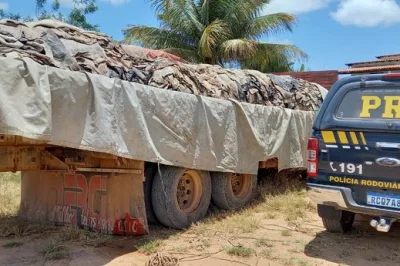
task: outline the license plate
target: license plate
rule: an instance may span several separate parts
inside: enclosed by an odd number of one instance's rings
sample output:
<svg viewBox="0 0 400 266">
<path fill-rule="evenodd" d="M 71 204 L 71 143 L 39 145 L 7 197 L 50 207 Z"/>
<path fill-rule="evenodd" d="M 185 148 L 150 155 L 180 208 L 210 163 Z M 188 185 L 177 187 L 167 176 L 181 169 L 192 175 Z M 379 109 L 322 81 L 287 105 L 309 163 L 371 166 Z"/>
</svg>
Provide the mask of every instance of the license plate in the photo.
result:
<svg viewBox="0 0 400 266">
<path fill-rule="evenodd" d="M 373 192 L 368 192 L 367 195 L 367 204 L 370 205 L 376 206 L 393 208 L 400 209 L 400 196 L 388 194 L 381 194 Z"/>
</svg>

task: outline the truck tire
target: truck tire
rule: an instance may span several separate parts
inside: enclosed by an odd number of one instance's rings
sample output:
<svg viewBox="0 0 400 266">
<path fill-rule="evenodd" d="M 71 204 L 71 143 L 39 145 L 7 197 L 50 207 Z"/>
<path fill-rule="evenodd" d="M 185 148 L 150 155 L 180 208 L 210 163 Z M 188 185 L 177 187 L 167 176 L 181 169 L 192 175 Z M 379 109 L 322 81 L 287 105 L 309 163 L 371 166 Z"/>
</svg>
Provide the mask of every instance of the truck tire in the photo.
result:
<svg viewBox="0 0 400 266">
<path fill-rule="evenodd" d="M 163 166 L 156 175 L 153 181 L 152 192 L 152 203 L 155 215 L 160 223 L 167 227 L 175 229 L 184 229 L 205 217 L 211 200 L 211 179 L 208 172 L 177 167 Z"/>
<path fill-rule="evenodd" d="M 340 219 L 336 219 L 322 218 L 323 224 L 327 231 L 334 233 L 346 233 L 350 231 L 352 229 L 355 217 L 355 214 L 350 212 L 344 211 L 340 211 L 342 212 L 341 217 Z"/>
<path fill-rule="evenodd" d="M 146 164 L 144 175 L 145 177 L 144 188 L 144 196 L 146 212 L 147 219 L 148 223 L 154 225 L 158 225 L 159 223 L 154 212 L 154 210 L 152 204 L 152 197 L 151 197 L 153 181 L 158 169 L 156 164 Z"/>
<path fill-rule="evenodd" d="M 212 198 L 215 204 L 220 208 L 226 210 L 237 210 L 242 208 L 248 204 L 254 198 L 256 194 L 257 184 L 257 175 L 234 174 L 232 173 L 212 173 Z"/>
</svg>

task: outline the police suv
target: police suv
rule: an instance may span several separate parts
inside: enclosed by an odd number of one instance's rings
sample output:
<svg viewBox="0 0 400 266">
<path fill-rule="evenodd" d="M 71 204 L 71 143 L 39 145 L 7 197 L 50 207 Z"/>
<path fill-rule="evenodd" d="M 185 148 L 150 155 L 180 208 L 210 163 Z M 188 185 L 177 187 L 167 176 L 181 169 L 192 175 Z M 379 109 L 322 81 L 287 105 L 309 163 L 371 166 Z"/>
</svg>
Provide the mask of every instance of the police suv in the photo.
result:
<svg viewBox="0 0 400 266">
<path fill-rule="evenodd" d="M 368 75 L 345 78 L 337 81 L 329 92 L 318 114 L 313 126 L 313 134 L 308 143 L 308 177 L 307 182 L 308 194 L 312 201 L 318 204 L 318 213 L 321 218 L 326 229 L 332 232 L 345 232 L 350 230 L 353 225 L 355 214 L 360 214 L 371 216 L 370 224 L 380 232 L 388 232 L 393 222 L 400 218 L 400 72 L 390 74 Z"/>
</svg>

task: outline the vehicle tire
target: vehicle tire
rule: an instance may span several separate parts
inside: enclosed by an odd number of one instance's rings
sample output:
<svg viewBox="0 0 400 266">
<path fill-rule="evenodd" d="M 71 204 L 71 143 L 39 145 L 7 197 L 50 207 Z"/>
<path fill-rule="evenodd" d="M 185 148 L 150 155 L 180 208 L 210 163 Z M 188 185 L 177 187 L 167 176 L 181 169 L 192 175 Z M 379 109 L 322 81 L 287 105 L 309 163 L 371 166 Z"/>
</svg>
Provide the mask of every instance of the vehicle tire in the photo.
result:
<svg viewBox="0 0 400 266">
<path fill-rule="evenodd" d="M 211 200 L 211 179 L 208 172 L 196 170 L 175 167 L 163 166 L 156 175 L 153 181 L 152 192 L 152 203 L 155 215 L 160 223 L 167 227 L 175 229 L 184 229 L 205 217 Z"/>
<path fill-rule="evenodd" d="M 154 212 L 154 210 L 152 204 L 152 197 L 151 197 L 153 181 L 158 169 L 156 164 L 146 164 L 144 175 L 145 177 L 144 188 L 144 196 L 146 212 L 147 219 L 148 223 L 154 225 L 158 225 L 159 223 Z"/>
<path fill-rule="evenodd" d="M 323 224 L 327 231 L 334 233 L 345 233 L 351 231 L 354 222 L 355 216 L 355 214 L 350 212 L 345 211 L 341 211 L 341 218 L 339 219 L 334 219 L 322 218 Z"/>
<path fill-rule="evenodd" d="M 220 208 L 226 210 L 237 210 L 242 208 L 248 204 L 255 197 L 257 188 L 257 175 L 234 174 L 232 173 L 218 173 L 216 172 L 211 174 L 212 178 L 212 198 L 215 204 Z"/>
</svg>

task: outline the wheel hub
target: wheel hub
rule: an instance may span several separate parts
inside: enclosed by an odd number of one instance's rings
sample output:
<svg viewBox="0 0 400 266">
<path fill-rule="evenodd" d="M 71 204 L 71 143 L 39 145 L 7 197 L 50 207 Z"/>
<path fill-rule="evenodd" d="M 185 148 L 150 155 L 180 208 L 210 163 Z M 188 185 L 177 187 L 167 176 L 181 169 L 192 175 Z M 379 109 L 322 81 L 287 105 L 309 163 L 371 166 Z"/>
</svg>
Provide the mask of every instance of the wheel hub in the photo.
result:
<svg viewBox="0 0 400 266">
<path fill-rule="evenodd" d="M 251 186 L 251 177 L 250 175 L 240 174 L 232 174 L 231 177 L 231 184 L 233 193 L 236 197 L 241 198 L 247 195 L 248 192 Z"/>
<path fill-rule="evenodd" d="M 177 200 L 179 207 L 182 211 L 186 213 L 190 213 L 196 210 L 200 203 L 201 199 L 202 191 L 203 189 L 200 175 L 196 171 L 190 170 L 184 173 L 180 179 L 178 183 L 177 190 Z"/>
</svg>

